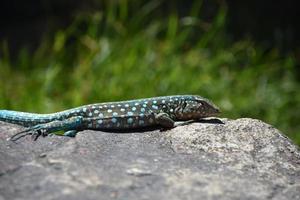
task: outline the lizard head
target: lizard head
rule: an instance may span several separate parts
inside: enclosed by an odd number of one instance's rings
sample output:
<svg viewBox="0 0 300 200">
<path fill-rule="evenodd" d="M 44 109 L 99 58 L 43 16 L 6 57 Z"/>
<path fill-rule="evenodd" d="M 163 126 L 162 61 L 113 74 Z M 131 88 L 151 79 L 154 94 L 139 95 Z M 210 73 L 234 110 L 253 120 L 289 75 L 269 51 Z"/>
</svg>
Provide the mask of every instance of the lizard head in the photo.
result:
<svg viewBox="0 0 300 200">
<path fill-rule="evenodd" d="M 181 120 L 197 119 L 207 117 L 215 116 L 219 114 L 220 110 L 217 106 L 207 99 L 204 98 L 200 96 L 192 96 L 192 98 L 187 98 L 182 101 L 181 102 L 177 109 L 175 109 L 175 114 L 178 119 Z"/>
</svg>

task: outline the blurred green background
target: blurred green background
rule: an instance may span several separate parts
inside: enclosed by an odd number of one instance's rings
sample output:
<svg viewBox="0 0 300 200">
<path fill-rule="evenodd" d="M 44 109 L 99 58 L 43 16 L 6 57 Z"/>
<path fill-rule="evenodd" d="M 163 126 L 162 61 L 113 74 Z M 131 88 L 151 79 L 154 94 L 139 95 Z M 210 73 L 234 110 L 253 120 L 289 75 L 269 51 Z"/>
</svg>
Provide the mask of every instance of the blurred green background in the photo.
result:
<svg viewBox="0 0 300 200">
<path fill-rule="evenodd" d="M 2 19 L 0 42 L 0 109 L 8 109 L 46 113 L 95 102 L 113 101 L 174 94 L 197 94 L 209 98 L 222 109 L 222 117 L 233 118 L 249 117 L 260 119 L 273 125 L 300 145 L 300 80 L 297 53 L 299 49 L 289 34 L 281 40 L 260 40 L 258 32 L 265 30 L 252 26 L 254 34 L 239 34 L 244 20 L 235 14 L 242 11 L 227 1 L 191 1 L 186 4 L 181 1 L 172 2 L 160 0 L 139 1 L 135 0 L 117 1 L 88 1 L 84 3 L 76 1 L 58 6 L 45 0 L 43 5 L 32 10 L 33 3 L 25 8 L 16 6 L 16 14 L 12 13 L 14 20 Z M 252 24 L 260 24 L 260 17 L 249 19 Z M 249 20 L 245 18 L 245 27 L 250 29 Z M 289 45 L 281 45 L 287 39 Z M 26 14 L 39 10 L 32 15 Z M 71 8 L 63 6 L 72 4 Z M 242 23 L 235 22 L 237 18 Z M 229 30 L 234 26 L 234 31 Z M 41 16 L 40 20 L 35 20 Z"/>
</svg>

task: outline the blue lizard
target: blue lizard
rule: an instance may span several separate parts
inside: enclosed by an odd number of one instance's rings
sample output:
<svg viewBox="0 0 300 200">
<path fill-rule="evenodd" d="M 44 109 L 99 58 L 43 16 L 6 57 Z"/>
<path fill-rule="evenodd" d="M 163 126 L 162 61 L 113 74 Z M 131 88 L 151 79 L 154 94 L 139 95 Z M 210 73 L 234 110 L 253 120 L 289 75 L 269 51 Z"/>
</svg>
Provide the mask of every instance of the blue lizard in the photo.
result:
<svg viewBox="0 0 300 200">
<path fill-rule="evenodd" d="M 196 120 L 207 117 L 215 116 L 220 112 L 219 108 L 207 99 L 196 95 L 177 95 L 173 96 L 166 96 L 132 100 L 126 101 L 91 104 L 59 112 L 48 114 L 39 114 L 5 110 L 0 110 L 0 121 L 2 121 L 21 125 L 27 127 L 27 128 L 11 137 L 11 140 L 16 140 L 26 135 L 34 135 L 36 140 L 40 135 L 45 136 L 51 133 L 56 133 L 59 131 L 65 131 L 64 135 L 69 136 L 75 136 L 78 131 L 87 129 L 102 130 L 124 130 L 155 126 L 160 126 L 166 128 L 171 128 L 176 126 L 175 121 L 183 121 Z"/>
</svg>

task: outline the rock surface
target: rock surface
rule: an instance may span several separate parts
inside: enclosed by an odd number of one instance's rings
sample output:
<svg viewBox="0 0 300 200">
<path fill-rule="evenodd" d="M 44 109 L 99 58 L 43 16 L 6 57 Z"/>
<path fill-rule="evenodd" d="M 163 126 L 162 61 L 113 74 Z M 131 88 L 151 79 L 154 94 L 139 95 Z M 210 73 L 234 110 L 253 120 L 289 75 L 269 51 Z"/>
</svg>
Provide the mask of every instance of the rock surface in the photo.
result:
<svg viewBox="0 0 300 200">
<path fill-rule="evenodd" d="M 162 132 L 158 130 L 141 132 L 123 133 L 111 133 L 96 131 L 84 131 L 77 134 L 76 138 L 72 138 L 55 136 L 40 138 L 36 141 L 32 141 L 30 136 L 21 139 L 15 143 L 5 140 L 22 127 L 0 122 L 0 200 L 19 199 L 135 199 L 248 199 L 300 199 L 300 151 L 292 142 L 273 127 L 258 120 L 244 118 L 236 120 L 220 119 L 223 123 L 215 123 L 208 121 L 204 123 L 195 123 Z"/>
</svg>

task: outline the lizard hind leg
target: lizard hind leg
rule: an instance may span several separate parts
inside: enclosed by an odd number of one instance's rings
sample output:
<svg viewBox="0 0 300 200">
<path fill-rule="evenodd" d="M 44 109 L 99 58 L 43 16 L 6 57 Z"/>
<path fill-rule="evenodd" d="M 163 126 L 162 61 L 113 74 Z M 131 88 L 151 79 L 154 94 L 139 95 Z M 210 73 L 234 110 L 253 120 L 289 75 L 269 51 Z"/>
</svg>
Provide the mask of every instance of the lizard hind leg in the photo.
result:
<svg viewBox="0 0 300 200">
<path fill-rule="evenodd" d="M 27 135 L 32 135 L 35 141 L 39 136 L 46 136 L 51 133 L 54 133 L 60 131 L 66 131 L 67 136 L 71 135 L 75 135 L 75 130 L 79 128 L 82 126 L 83 118 L 82 116 L 75 116 L 70 118 L 62 120 L 57 120 L 42 124 L 38 124 L 34 126 L 27 128 L 24 130 L 16 134 L 9 138 L 9 140 L 14 141 L 26 136 Z"/>
</svg>

